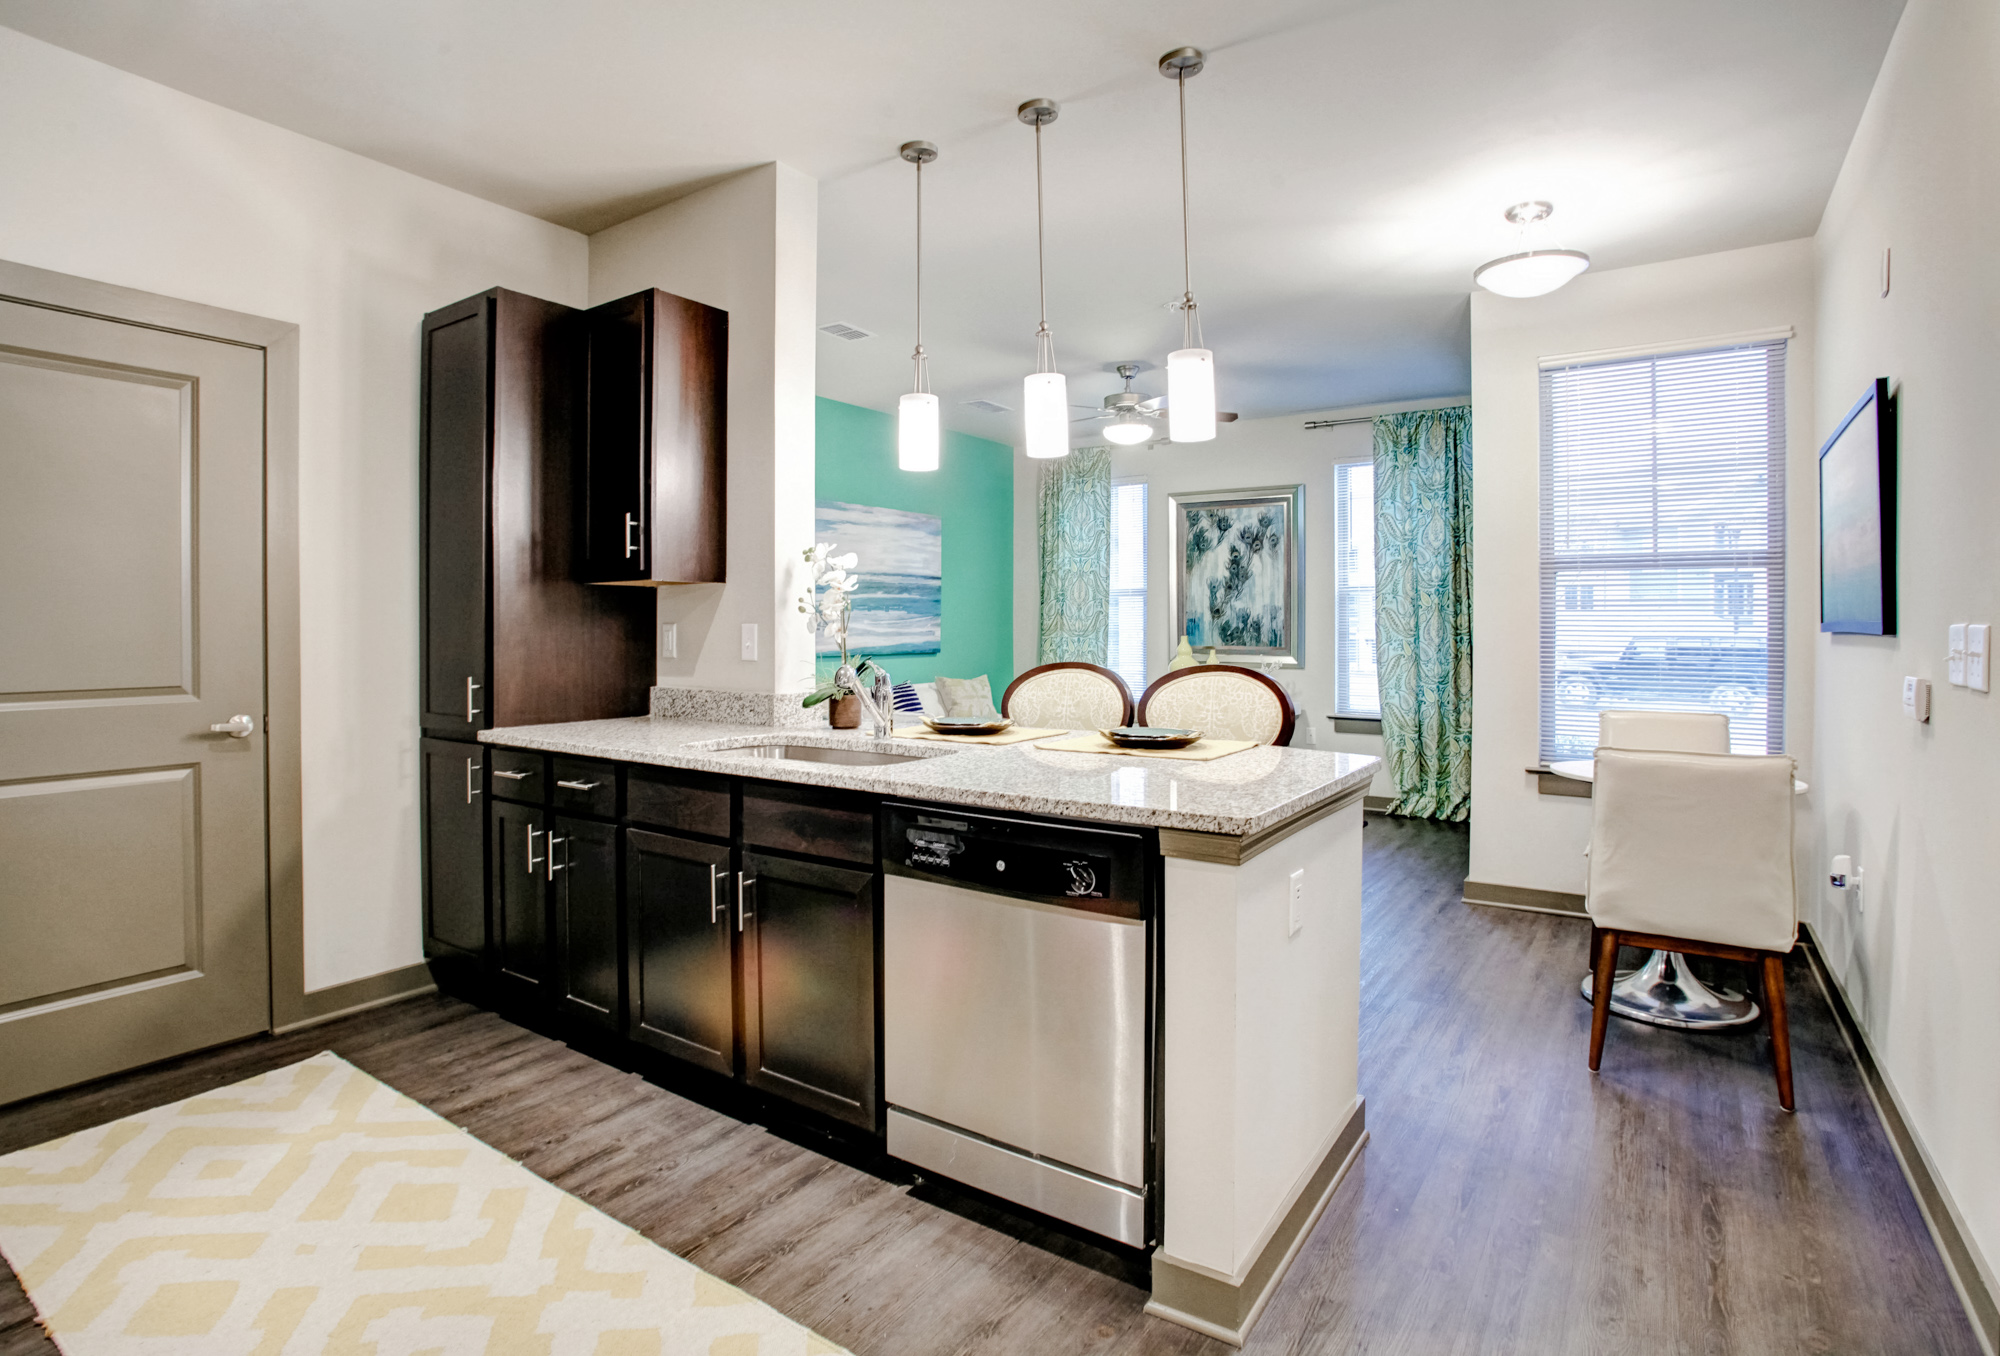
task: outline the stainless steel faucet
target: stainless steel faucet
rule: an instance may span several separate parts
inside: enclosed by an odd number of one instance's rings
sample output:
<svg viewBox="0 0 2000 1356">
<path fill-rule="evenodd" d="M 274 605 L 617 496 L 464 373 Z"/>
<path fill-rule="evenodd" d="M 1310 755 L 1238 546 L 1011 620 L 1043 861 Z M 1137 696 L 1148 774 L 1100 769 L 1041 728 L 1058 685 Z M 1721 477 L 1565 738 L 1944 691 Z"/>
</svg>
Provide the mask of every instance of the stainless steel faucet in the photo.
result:
<svg viewBox="0 0 2000 1356">
<path fill-rule="evenodd" d="M 888 674 L 877 665 L 874 669 L 873 695 L 863 685 L 855 668 L 844 664 L 835 671 L 834 680 L 836 684 L 857 696 L 869 718 L 872 735 L 877 738 L 889 738 L 894 732 L 891 716 L 891 681 Z"/>
</svg>

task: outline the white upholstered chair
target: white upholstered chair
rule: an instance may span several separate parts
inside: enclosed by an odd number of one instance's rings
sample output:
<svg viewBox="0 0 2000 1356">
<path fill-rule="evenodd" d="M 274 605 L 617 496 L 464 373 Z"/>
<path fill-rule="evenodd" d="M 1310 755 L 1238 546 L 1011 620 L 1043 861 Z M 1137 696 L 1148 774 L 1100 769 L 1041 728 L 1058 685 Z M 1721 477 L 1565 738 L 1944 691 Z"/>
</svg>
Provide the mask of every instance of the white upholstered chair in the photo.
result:
<svg viewBox="0 0 2000 1356">
<path fill-rule="evenodd" d="M 1758 963 L 1770 1026 L 1781 1107 L 1794 1109 L 1783 966 L 1797 932 L 1793 854 L 1793 760 L 1788 756 L 1647 751 L 1600 747 L 1596 759 L 1587 905 L 1593 924 L 1593 1007 L 1589 1067 L 1599 1069 L 1620 944 Z"/>
<path fill-rule="evenodd" d="M 1599 748 L 1609 748 L 1727 754 L 1731 748 L 1728 716 L 1720 713 L 1624 709 L 1603 711 L 1599 717 Z"/>
<path fill-rule="evenodd" d="M 1117 673 L 1105 667 L 1081 662 L 1061 662 L 1037 666 L 1016 677 L 1003 694 L 1000 712 L 1021 726 L 1068 730 L 1101 729 L 1131 724 L 1134 703 L 1128 687 Z"/>
<path fill-rule="evenodd" d="M 1285 689 L 1263 673 L 1233 665 L 1209 664 L 1169 671 L 1148 687 L 1138 706 L 1139 724 L 1200 730 L 1211 738 L 1254 741 L 1266 745 L 1288 746 L 1295 729 L 1296 713 Z"/>
</svg>

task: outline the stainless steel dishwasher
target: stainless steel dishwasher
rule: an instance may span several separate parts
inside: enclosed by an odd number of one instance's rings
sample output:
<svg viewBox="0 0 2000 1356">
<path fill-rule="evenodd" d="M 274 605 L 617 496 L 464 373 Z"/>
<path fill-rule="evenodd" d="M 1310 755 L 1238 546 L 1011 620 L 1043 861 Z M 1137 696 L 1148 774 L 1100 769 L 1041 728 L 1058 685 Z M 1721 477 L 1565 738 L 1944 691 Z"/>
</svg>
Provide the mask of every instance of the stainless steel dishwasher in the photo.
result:
<svg viewBox="0 0 2000 1356">
<path fill-rule="evenodd" d="M 1148 1244 L 1150 1008 L 1146 837 L 1136 832 L 1053 824 L 893 803 L 885 806 L 884 1062 L 888 1152 L 910 1163 L 1135 1247 Z"/>
</svg>

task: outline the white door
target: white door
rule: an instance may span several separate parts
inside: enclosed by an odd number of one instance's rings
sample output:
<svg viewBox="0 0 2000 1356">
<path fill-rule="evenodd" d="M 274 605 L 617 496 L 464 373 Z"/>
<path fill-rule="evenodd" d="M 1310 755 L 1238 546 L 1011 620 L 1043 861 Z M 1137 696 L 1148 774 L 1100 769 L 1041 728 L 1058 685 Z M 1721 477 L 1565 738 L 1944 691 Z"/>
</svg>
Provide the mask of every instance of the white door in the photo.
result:
<svg viewBox="0 0 2000 1356">
<path fill-rule="evenodd" d="M 265 354 L 260 348 L 0 299 L 0 1103 L 265 1030 L 270 1021 L 266 829 L 264 525 Z M 248 736 L 211 730 L 235 720 Z"/>
</svg>

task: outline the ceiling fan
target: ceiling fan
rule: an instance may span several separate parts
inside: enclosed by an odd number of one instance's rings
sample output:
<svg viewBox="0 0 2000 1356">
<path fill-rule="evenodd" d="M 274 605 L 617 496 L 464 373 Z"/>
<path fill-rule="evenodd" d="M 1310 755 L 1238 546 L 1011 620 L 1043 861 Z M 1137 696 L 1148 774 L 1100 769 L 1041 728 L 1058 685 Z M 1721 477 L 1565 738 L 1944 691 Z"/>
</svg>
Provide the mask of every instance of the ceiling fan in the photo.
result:
<svg viewBox="0 0 2000 1356">
<path fill-rule="evenodd" d="M 1164 439 L 1167 430 L 1155 419 L 1165 411 L 1167 400 L 1166 396 L 1152 396 L 1132 390 L 1132 382 L 1140 370 L 1136 363 L 1120 363 L 1114 369 L 1124 381 L 1124 390 L 1103 398 L 1102 408 L 1084 418 L 1073 420 L 1072 424 L 1088 424 L 1107 420 L 1103 433 L 1109 441 L 1122 445 L 1132 445 Z M 1238 419 L 1237 412 L 1219 412 L 1215 416 L 1220 423 Z M 1094 409 L 1089 406 L 1073 406 L 1082 409 Z"/>
</svg>

